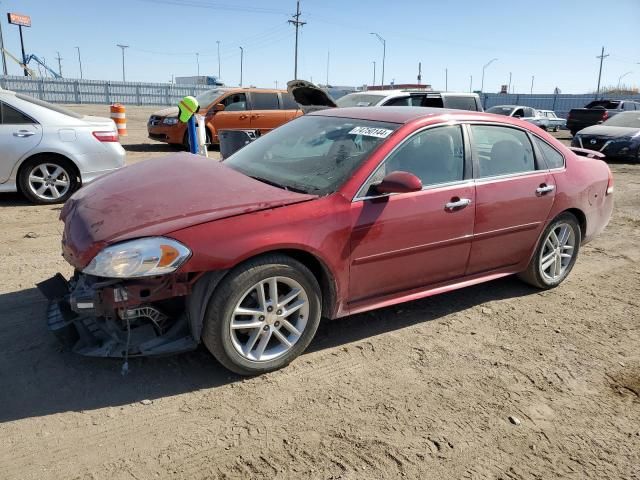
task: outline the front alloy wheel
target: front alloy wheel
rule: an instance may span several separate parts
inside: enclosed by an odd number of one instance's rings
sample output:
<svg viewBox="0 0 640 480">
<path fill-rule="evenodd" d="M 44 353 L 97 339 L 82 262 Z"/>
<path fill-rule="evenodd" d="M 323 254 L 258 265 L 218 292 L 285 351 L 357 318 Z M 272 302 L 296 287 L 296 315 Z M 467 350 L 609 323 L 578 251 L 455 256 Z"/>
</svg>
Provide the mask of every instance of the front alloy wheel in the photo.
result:
<svg viewBox="0 0 640 480">
<path fill-rule="evenodd" d="M 63 203 L 79 188 L 80 184 L 75 172 L 74 165 L 67 159 L 56 156 L 42 156 L 38 155 L 27 161 L 21 168 L 18 180 L 21 192 L 34 203 L 43 204 Z"/>
<path fill-rule="evenodd" d="M 568 275 L 576 261 L 581 241 L 581 231 L 575 216 L 570 213 L 564 213 L 553 220 L 540 237 L 540 241 L 526 271 L 519 274 L 520 278 L 531 285 L 544 289 L 552 288 L 560 284 Z"/>
<path fill-rule="evenodd" d="M 224 366 L 236 373 L 243 375 L 253 375 L 267 372 L 281 368 L 289 363 L 306 349 L 316 332 L 321 317 L 321 292 L 317 280 L 308 268 L 297 260 L 284 255 L 272 254 L 257 258 L 240 265 L 227 274 L 215 290 L 207 307 L 202 336 L 203 343 Z"/>
</svg>

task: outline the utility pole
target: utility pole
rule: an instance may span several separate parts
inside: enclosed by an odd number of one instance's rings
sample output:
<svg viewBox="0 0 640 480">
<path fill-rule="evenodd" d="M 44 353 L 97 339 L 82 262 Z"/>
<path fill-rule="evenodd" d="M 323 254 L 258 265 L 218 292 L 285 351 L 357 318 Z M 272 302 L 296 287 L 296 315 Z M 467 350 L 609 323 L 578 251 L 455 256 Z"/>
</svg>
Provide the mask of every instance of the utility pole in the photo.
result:
<svg viewBox="0 0 640 480">
<path fill-rule="evenodd" d="M 328 50 L 327 55 L 327 59 L 326 78 L 326 85 L 328 88 L 329 84 L 329 74 L 330 56 L 330 50 Z"/>
<path fill-rule="evenodd" d="M 196 55 L 197 67 L 197 77 L 201 76 L 200 75 L 199 58 L 199 54 L 197 51 L 195 55 Z"/>
<path fill-rule="evenodd" d="M 373 81 L 372 85 L 375 86 L 376 78 L 376 61 L 373 61 Z"/>
<path fill-rule="evenodd" d="M 4 42 L 3 40 L 2 25 L 0 21 L 0 51 L 2 58 L 3 75 L 8 75 L 7 69 L 6 58 L 4 50 Z"/>
<path fill-rule="evenodd" d="M 422 78 L 421 69 L 421 62 L 419 62 L 418 66 L 418 70 L 417 81 L 420 86 Z"/>
<path fill-rule="evenodd" d="M 381 85 L 382 89 L 384 89 L 384 82 L 385 68 L 386 46 L 386 40 L 377 33 L 373 32 L 369 34 L 374 35 L 375 35 L 382 44 L 383 46 L 382 70 Z"/>
<path fill-rule="evenodd" d="M 509 72 L 509 80 L 507 92 L 508 94 L 511 93 L 512 76 L 512 72 Z"/>
<path fill-rule="evenodd" d="M 118 44 L 117 43 L 117 47 L 121 48 L 122 52 L 122 81 L 125 82 L 125 56 L 125 49 L 130 47 L 128 45 Z"/>
<path fill-rule="evenodd" d="M 56 58 L 58 62 L 59 68 L 59 72 L 58 72 L 61 77 L 62 77 L 62 73 L 61 62 L 62 59 L 59 52 L 57 52 L 57 56 Z"/>
<path fill-rule="evenodd" d="M 80 79 L 83 79 L 83 73 L 81 59 L 80 50 L 78 46 L 74 47 L 77 49 L 79 66 L 80 74 Z"/>
<path fill-rule="evenodd" d="M 300 1 L 298 0 L 297 3 L 297 8 L 296 13 L 292 15 L 293 20 L 288 20 L 288 24 L 289 23 L 295 26 L 295 46 L 294 69 L 294 80 L 298 79 L 297 73 L 298 71 L 298 40 L 299 28 L 308 22 L 300 21 L 301 12 L 300 9 Z"/>
<path fill-rule="evenodd" d="M 243 82 L 243 53 L 244 51 L 242 46 L 239 47 L 241 53 L 240 60 L 240 86 L 242 86 Z"/>
<path fill-rule="evenodd" d="M 533 92 L 533 90 L 534 80 L 535 76 L 532 75 L 531 82 L 531 87 L 530 94 L 534 93 Z"/>
<path fill-rule="evenodd" d="M 273 83 L 275 83 L 275 88 L 277 91 L 278 87 L 278 81 L 277 80 Z"/>
<path fill-rule="evenodd" d="M 445 68 L 445 91 L 448 91 L 448 68 Z"/>
<path fill-rule="evenodd" d="M 498 60 L 497 58 L 493 58 L 487 63 L 483 66 L 482 72 L 481 89 L 481 93 L 484 93 L 484 83 L 485 69 L 493 62 Z"/>
<path fill-rule="evenodd" d="M 603 64 L 603 60 L 607 57 L 609 56 L 609 54 L 605 55 L 604 52 L 604 46 L 603 46 L 601 51 L 601 55 L 596 57 L 600 59 L 599 73 L 598 78 L 597 90 L 596 95 L 596 100 L 600 93 L 601 77 Z"/>
<path fill-rule="evenodd" d="M 472 91 L 473 77 L 474 76 L 470 75 L 470 83 L 469 90 L 470 94 Z"/>
<path fill-rule="evenodd" d="M 218 63 L 218 81 L 220 81 L 221 76 L 221 72 L 220 53 L 220 41 L 218 40 L 216 41 L 217 45 L 217 49 Z"/>
</svg>

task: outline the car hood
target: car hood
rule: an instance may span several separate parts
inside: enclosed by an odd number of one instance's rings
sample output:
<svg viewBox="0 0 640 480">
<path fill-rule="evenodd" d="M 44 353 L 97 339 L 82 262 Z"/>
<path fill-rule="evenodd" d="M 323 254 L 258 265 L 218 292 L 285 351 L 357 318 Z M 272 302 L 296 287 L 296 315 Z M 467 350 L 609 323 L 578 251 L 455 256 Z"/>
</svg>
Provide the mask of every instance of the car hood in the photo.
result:
<svg viewBox="0 0 640 480">
<path fill-rule="evenodd" d="M 106 245 L 133 238 L 162 235 L 197 224 L 310 200 L 317 196 L 287 191 L 250 178 L 214 160 L 186 153 L 181 153 L 157 159 L 151 159 L 122 169 L 99 179 L 76 192 L 63 207 L 60 218 L 65 222 L 63 238 L 63 256 L 74 266 L 81 269 Z"/>
<path fill-rule="evenodd" d="M 163 117 L 176 116 L 176 118 L 179 114 L 179 110 L 178 107 L 170 107 L 157 111 L 152 114 L 154 116 Z"/>
<path fill-rule="evenodd" d="M 303 112 L 307 113 L 313 111 L 329 108 L 334 108 L 338 106 L 328 93 L 310 82 L 302 80 L 292 80 L 287 83 L 287 90 L 294 98 L 296 102 L 300 105 Z"/>
<path fill-rule="evenodd" d="M 602 137 L 628 137 L 633 136 L 640 133 L 640 129 L 632 127 L 622 127 L 602 125 L 597 125 L 595 126 L 588 127 L 579 131 L 578 134 L 582 136 L 587 135 L 597 136 Z"/>
</svg>

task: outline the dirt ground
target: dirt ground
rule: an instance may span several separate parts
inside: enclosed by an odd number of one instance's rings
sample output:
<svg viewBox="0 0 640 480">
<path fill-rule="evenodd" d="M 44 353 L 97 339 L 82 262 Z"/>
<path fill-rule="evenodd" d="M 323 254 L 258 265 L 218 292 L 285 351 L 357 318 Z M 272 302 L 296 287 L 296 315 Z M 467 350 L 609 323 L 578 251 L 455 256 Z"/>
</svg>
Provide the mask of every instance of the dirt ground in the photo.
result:
<svg viewBox="0 0 640 480">
<path fill-rule="evenodd" d="M 203 349 L 181 356 L 130 361 L 130 375 L 121 377 L 121 361 L 85 358 L 63 351 L 47 331 L 44 319 L 45 302 L 33 285 L 57 272 L 71 273 L 60 255 L 59 207 L 30 206 L 17 195 L 0 196 L 0 479 L 147 479 L 151 478 L 338 479 L 532 479 L 640 479 L 640 165 L 614 164 L 616 205 L 613 219 L 604 233 L 583 249 L 571 275 L 559 289 L 540 293 L 512 277 L 423 300 L 323 324 L 309 351 L 284 370 L 247 380 L 228 373 Z M 123 140 L 131 163 L 170 153 L 173 149 L 147 139 L 144 123 L 151 109 L 129 108 L 129 137 Z M 78 107 L 89 114 L 107 115 L 107 107 Z"/>
</svg>

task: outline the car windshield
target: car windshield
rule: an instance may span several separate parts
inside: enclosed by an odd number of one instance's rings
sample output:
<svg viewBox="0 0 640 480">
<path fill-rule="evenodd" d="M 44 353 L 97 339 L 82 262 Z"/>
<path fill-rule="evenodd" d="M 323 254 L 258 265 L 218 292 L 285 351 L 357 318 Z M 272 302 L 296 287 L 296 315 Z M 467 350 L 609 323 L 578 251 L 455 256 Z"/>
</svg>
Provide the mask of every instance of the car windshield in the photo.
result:
<svg viewBox="0 0 640 480">
<path fill-rule="evenodd" d="M 336 101 L 337 107 L 359 107 L 374 106 L 379 104 L 385 97 L 381 95 L 361 94 L 351 94 L 342 97 Z"/>
<path fill-rule="evenodd" d="M 198 101 L 198 104 L 204 107 L 209 105 L 220 96 L 224 93 L 224 90 L 216 89 L 212 89 L 214 90 L 209 90 L 202 93 L 196 96 L 196 100 Z"/>
<path fill-rule="evenodd" d="M 42 100 L 40 100 L 30 96 L 17 93 L 19 94 L 14 95 L 19 99 L 39 106 L 73 118 L 80 119 L 84 116 L 73 111 L 63 107 L 59 105 L 55 105 Z"/>
<path fill-rule="evenodd" d="M 598 101 L 593 101 L 586 105 L 585 108 L 590 109 L 597 107 L 601 107 L 607 109 L 615 109 L 619 108 L 620 102 L 621 101 L 607 100 L 596 100 Z"/>
<path fill-rule="evenodd" d="M 362 163 L 400 124 L 347 118 L 309 115 L 301 117 L 278 128 L 241 149 L 224 161 L 224 164 L 248 176 L 273 185 L 290 190 L 319 195 L 325 195 L 336 191 Z"/>
<path fill-rule="evenodd" d="M 486 110 L 487 113 L 497 114 L 502 115 L 509 116 L 515 108 L 511 107 L 499 106 L 495 106 Z"/>
<path fill-rule="evenodd" d="M 609 126 L 640 128 L 640 112 L 624 112 L 616 115 L 603 122 L 602 125 Z"/>
</svg>

